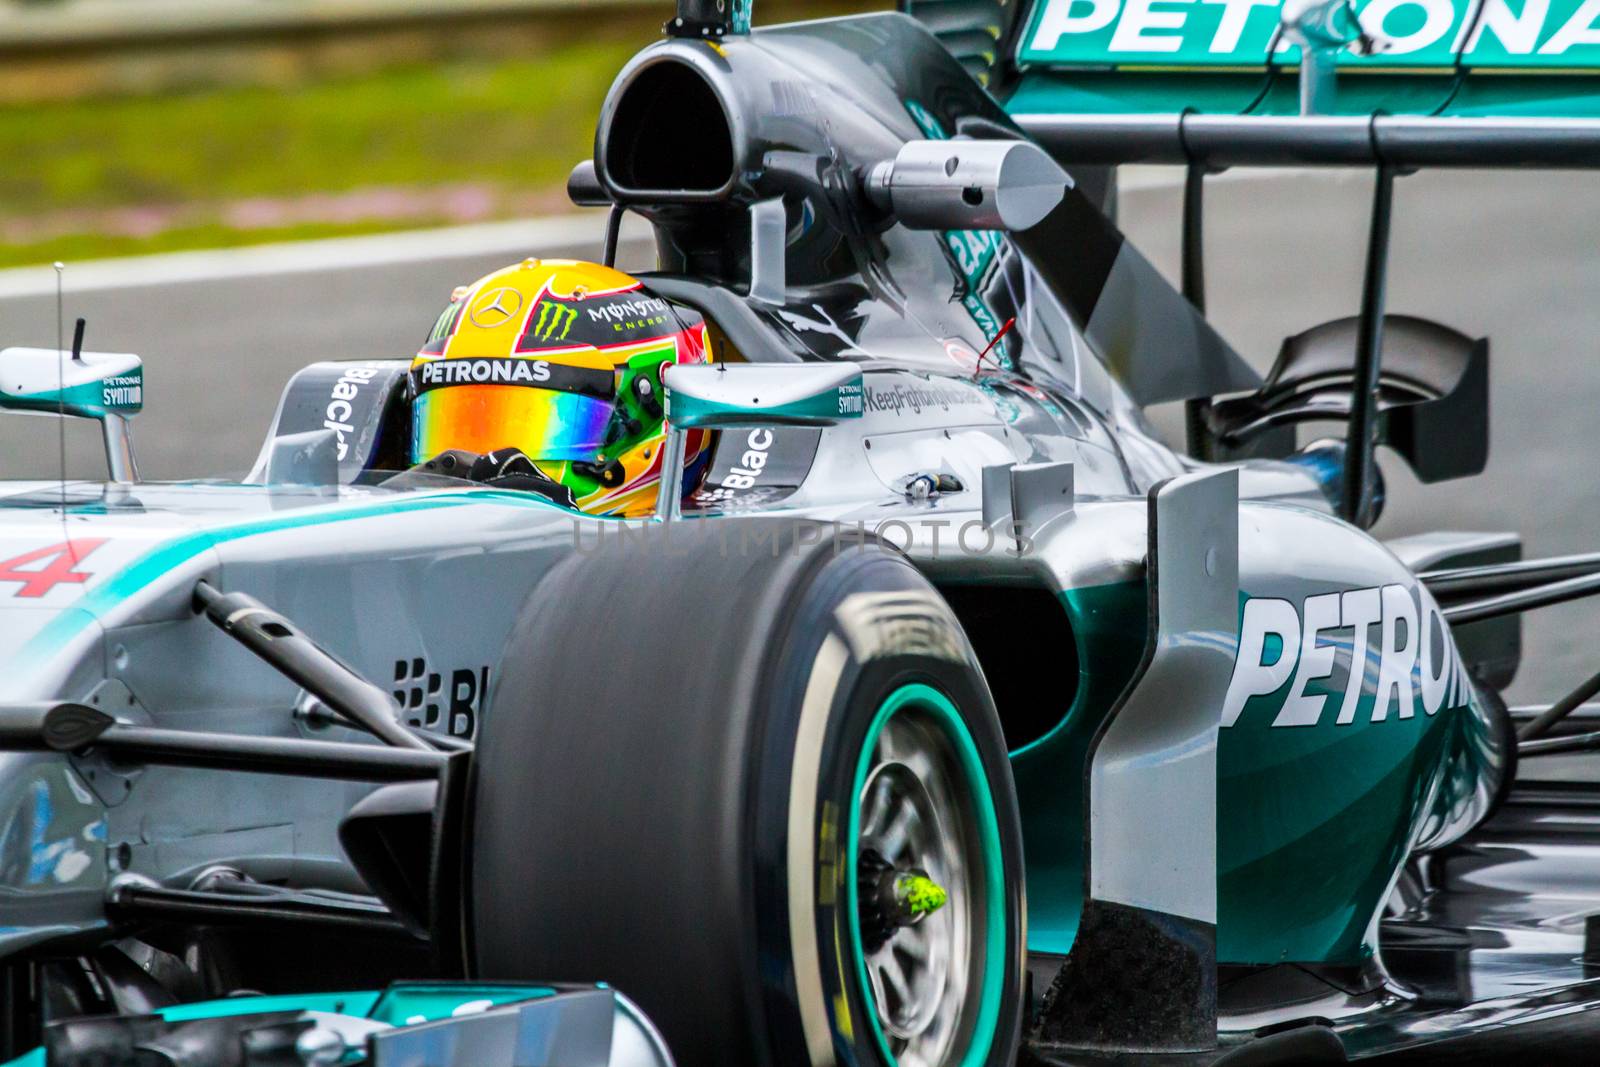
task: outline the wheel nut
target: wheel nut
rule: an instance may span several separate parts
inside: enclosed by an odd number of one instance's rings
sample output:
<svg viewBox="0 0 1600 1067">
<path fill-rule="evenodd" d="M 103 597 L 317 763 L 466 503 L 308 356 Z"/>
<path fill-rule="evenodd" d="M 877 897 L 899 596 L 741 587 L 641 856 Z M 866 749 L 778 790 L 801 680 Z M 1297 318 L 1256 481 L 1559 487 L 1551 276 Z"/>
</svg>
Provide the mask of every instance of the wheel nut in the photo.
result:
<svg viewBox="0 0 1600 1067">
<path fill-rule="evenodd" d="M 894 884 L 895 898 L 900 911 L 910 923 L 920 922 L 924 918 L 942 908 L 948 901 L 948 892 L 921 871 L 899 875 Z"/>
</svg>

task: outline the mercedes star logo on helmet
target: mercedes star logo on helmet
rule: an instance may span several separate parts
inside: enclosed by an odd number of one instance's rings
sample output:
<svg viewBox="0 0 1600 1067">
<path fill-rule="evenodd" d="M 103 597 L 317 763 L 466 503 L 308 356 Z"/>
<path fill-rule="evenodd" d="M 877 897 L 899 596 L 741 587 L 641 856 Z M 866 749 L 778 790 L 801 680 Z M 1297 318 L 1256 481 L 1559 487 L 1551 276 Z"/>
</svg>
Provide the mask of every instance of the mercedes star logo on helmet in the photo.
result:
<svg viewBox="0 0 1600 1067">
<path fill-rule="evenodd" d="M 523 301 L 521 293 L 514 288 L 502 287 L 488 292 L 481 296 L 470 313 L 470 319 L 473 324 L 481 328 L 490 329 L 503 325 L 519 312 Z"/>
</svg>

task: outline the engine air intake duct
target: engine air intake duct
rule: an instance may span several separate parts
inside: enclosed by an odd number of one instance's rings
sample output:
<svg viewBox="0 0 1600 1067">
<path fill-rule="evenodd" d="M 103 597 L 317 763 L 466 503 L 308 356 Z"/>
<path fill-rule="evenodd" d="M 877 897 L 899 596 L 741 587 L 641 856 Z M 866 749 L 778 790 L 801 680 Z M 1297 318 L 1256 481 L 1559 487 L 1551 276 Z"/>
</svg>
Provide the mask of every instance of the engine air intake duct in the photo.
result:
<svg viewBox="0 0 1600 1067">
<path fill-rule="evenodd" d="M 732 192 L 736 175 L 734 130 L 725 101 L 704 72 L 675 54 L 664 54 L 631 70 L 620 78 L 602 116 L 598 161 L 603 182 L 618 199 L 664 202 L 724 199 Z"/>
</svg>

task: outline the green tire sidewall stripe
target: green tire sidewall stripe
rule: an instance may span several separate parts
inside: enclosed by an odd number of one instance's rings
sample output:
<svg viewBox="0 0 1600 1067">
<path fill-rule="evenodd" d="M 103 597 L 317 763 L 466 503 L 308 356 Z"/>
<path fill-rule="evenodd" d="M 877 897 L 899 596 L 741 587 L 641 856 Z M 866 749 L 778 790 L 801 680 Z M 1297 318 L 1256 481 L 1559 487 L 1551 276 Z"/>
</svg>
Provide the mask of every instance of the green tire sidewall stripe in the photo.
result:
<svg viewBox="0 0 1600 1067">
<path fill-rule="evenodd" d="M 1005 980 L 1006 911 L 1002 848 L 997 815 L 980 754 L 959 711 L 944 693 L 918 682 L 901 686 L 884 699 L 865 734 L 852 785 L 847 833 L 846 918 L 857 980 L 869 1008 L 868 1020 L 886 1063 L 897 1064 L 872 1004 L 873 1000 L 861 938 L 857 879 L 861 813 L 861 799 L 877 738 L 894 714 L 913 709 L 930 714 L 952 740 L 976 805 L 982 845 L 986 892 L 986 929 L 981 1001 L 971 1044 L 959 1067 L 982 1067 L 994 1044 Z"/>
</svg>

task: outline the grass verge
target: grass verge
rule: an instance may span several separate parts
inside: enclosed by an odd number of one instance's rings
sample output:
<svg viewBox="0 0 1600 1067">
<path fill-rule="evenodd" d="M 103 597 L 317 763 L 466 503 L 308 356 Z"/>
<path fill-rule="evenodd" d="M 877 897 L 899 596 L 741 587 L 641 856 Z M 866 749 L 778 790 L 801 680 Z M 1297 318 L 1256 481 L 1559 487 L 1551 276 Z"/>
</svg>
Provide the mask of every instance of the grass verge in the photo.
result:
<svg viewBox="0 0 1600 1067">
<path fill-rule="evenodd" d="M 636 48 L 635 42 L 574 43 L 536 59 L 436 61 L 289 89 L 237 88 L 168 95 L 0 108 L 0 266 L 358 233 L 508 216 L 563 207 L 562 182 L 573 163 L 591 154 L 594 117 L 616 70 Z"/>
</svg>

